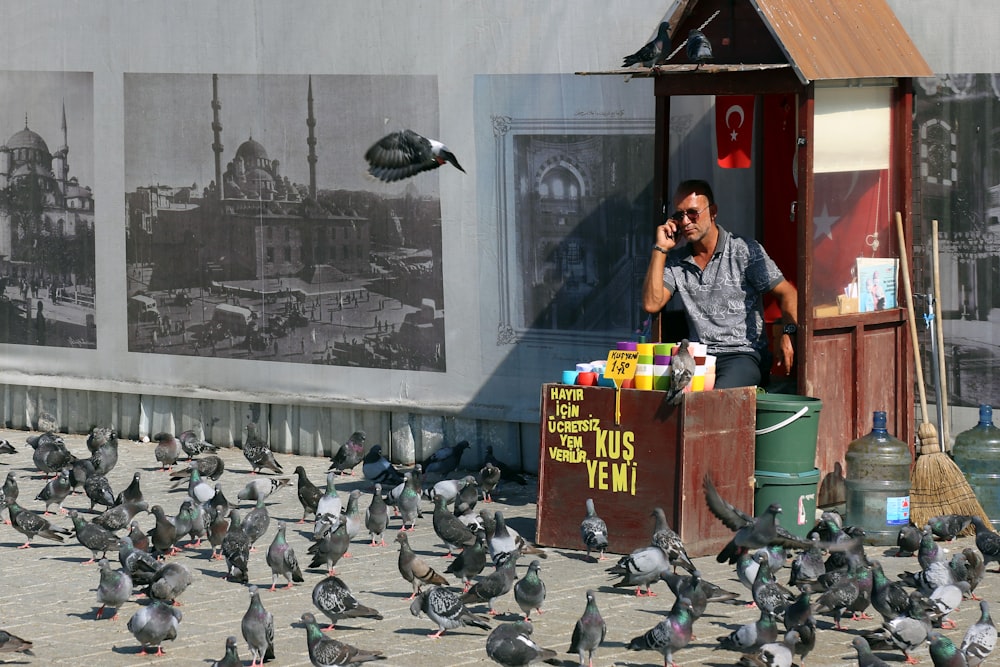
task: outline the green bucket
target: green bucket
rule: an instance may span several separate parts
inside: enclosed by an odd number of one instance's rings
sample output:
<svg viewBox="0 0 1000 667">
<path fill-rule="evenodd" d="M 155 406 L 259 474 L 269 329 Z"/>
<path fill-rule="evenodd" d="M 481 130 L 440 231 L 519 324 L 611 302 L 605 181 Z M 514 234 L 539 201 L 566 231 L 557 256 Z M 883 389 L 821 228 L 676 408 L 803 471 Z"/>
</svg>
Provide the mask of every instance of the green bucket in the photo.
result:
<svg viewBox="0 0 1000 667">
<path fill-rule="evenodd" d="M 819 415 L 822 403 L 818 398 L 788 394 L 763 394 L 756 396 L 755 470 L 783 473 L 807 473 L 815 467 L 818 433 Z"/>
<path fill-rule="evenodd" d="M 816 522 L 817 490 L 820 474 L 819 468 L 815 468 L 809 472 L 797 473 L 777 473 L 755 470 L 754 514 L 759 517 L 770 504 L 776 502 L 780 504 L 783 510 L 778 519 L 781 526 L 793 534 L 801 538 L 807 538 L 809 530 L 814 527 Z"/>
</svg>

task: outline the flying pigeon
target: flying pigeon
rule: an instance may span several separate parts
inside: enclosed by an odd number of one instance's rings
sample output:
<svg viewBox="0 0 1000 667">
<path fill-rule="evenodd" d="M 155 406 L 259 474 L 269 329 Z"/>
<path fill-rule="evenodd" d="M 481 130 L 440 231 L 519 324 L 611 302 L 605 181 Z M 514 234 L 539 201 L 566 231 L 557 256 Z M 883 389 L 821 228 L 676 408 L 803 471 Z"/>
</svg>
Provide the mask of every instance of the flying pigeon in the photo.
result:
<svg viewBox="0 0 1000 667">
<path fill-rule="evenodd" d="M 293 548 L 288 543 L 286 537 L 286 526 L 284 522 L 279 522 L 275 536 L 266 553 L 266 561 L 272 572 L 272 582 L 271 591 L 275 590 L 279 576 L 284 577 L 287 582 L 286 588 L 292 588 L 293 582 L 302 583 L 304 579 Z"/>
<path fill-rule="evenodd" d="M 654 507 L 651 513 L 655 520 L 653 533 L 651 539 L 651 544 L 661 547 L 666 554 L 675 571 L 678 565 L 690 572 L 694 572 L 695 567 L 687 553 L 683 542 L 678 534 L 670 528 L 665 513 L 661 507 Z"/>
<path fill-rule="evenodd" d="M 487 638 L 486 645 L 486 654 L 495 662 L 505 667 L 518 667 L 528 665 L 533 662 L 542 661 L 560 663 L 554 659 L 558 656 L 556 651 L 540 647 L 531 637 L 534 628 L 528 623 L 520 621 L 512 623 L 504 623 L 496 627 Z"/>
<path fill-rule="evenodd" d="M 639 63 L 644 67 L 651 67 L 661 64 L 669 54 L 671 46 L 669 33 L 670 27 L 669 22 L 660 22 L 656 37 L 633 54 L 624 57 L 623 67 L 627 68 Z"/>
<path fill-rule="evenodd" d="M 491 627 L 487 618 L 474 614 L 467 609 L 465 605 L 456 594 L 445 588 L 436 585 L 430 587 L 425 591 L 417 593 L 411 602 L 410 609 L 412 616 L 418 616 L 422 612 L 438 626 L 438 631 L 428 636 L 438 638 L 448 629 L 454 629 L 462 626 L 471 625 L 487 630 Z"/>
<path fill-rule="evenodd" d="M 586 590 L 586 605 L 582 616 L 578 619 L 574 628 L 568 653 L 578 653 L 580 667 L 586 663 L 587 667 L 593 667 L 593 656 L 595 651 L 604 641 L 606 634 L 606 623 L 601 615 L 596 603 L 596 593 L 592 590 Z"/>
<path fill-rule="evenodd" d="M 330 619 L 330 624 L 325 630 L 332 630 L 338 620 L 346 618 L 369 618 L 382 621 L 383 617 L 378 611 L 359 602 L 345 582 L 335 575 L 331 575 L 318 582 L 312 590 L 312 600 L 317 609 Z"/>
<path fill-rule="evenodd" d="M 312 664 L 319 667 L 352 666 L 370 661 L 381 660 L 387 658 L 379 651 L 366 651 L 332 638 L 324 636 L 322 631 L 319 627 L 313 614 L 304 612 L 301 617 L 307 633 L 307 647 Z"/>
<path fill-rule="evenodd" d="M 247 436 L 242 444 L 242 452 L 247 461 L 251 464 L 253 475 L 265 468 L 279 474 L 283 474 L 283 469 L 274 456 L 273 452 L 260 435 L 257 424 L 248 421 L 246 428 Z"/>
<path fill-rule="evenodd" d="M 675 603 L 667 617 L 645 633 L 631 639 L 626 648 L 630 650 L 655 650 L 664 656 L 664 666 L 673 665 L 673 653 L 689 644 L 694 619 L 691 613 L 690 604 L 685 598 L 679 598 Z"/>
<path fill-rule="evenodd" d="M 437 572 L 415 553 L 410 546 L 406 532 L 401 530 L 395 538 L 400 545 L 397 563 L 398 570 L 401 576 L 412 585 L 413 591 L 409 599 L 414 599 L 420 593 L 421 584 L 448 585 L 447 579 Z"/>
<path fill-rule="evenodd" d="M 297 496 L 303 508 L 303 514 L 302 519 L 297 523 L 304 523 L 307 515 L 311 514 L 315 515 L 318 502 L 323 492 L 309 479 L 303 466 L 300 465 L 296 467 L 294 472 L 297 476 Z"/>
<path fill-rule="evenodd" d="M 377 444 L 371 447 L 363 459 L 362 468 L 362 472 L 365 479 L 374 482 L 383 484 L 384 487 L 390 488 L 403 482 L 404 478 L 402 473 L 395 469 L 387 458 L 382 455 L 381 445 Z"/>
<path fill-rule="evenodd" d="M 699 30 L 693 29 L 689 32 L 686 44 L 686 54 L 689 61 L 697 63 L 699 67 L 701 63 L 713 59 L 713 55 L 711 43 L 704 33 Z"/>
<path fill-rule="evenodd" d="M 365 152 L 365 159 L 369 164 L 369 173 L 384 182 L 392 182 L 404 179 L 424 171 L 435 169 L 448 162 L 460 171 L 465 172 L 452 152 L 440 141 L 426 138 L 411 130 L 407 129 L 402 131 L 393 132 L 378 140 Z"/>
<path fill-rule="evenodd" d="M 543 613 L 541 608 L 546 596 L 546 587 L 539 575 L 540 563 L 539 559 L 534 559 L 529 564 L 528 570 L 525 575 L 516 581 L 513 589 L 515 601 L 525 615 L 524 621 L 531 622 L 530 615 L 532 610 L 536 610 L 539 614 Z"/>
<path fill-rule="evenodd" d="M 164 641 L 176 639 L 179 624 L 182 618 L 181 610 L 155 599 L 151 604 L 140 607 L 128 622 L 127 628 L 141 645 L 140 655 L 147 655 L 147 648 L 155 647 L 157 656 L 166 655 L 160 643 Z"/>
<path fill-rule="evenodd" d="M 422 462 L 422 466 L 426 475 L 437 475 L 446 476 L 458 468 L 462 455 L 466 449 L 470 448 L 470 444 L 467 440 L 463 440 L 453 446 L 445 446 L 438 449 L 430 456 Z"/>
<path fill-rule="evenodd" d="M 672 405 L 679 405 L 683 398 L 683 392 L 689 385 L 696 369 L 696 363 L 689 349 L 690 344 L 688 339 L 683 339 L 679 344 L 671 359 L 669 368 L 670 386 L 665 400 Z"/>
<path fill-rule="evenodd" d="M 587 550 L 587 558 L 591 558 L 591 551 L 600 551 L 597 561 L 605 560 L 605 551 L 608 546 L 608 530 L 605 521 L 597 515 L 592 498 L 586 498 L 586 516 L 580 523 L 581 538 Z"/>
<path fill-rule="evenodd" d="M 243 663 L 239 656 L 237 646 L 237 638 L 234 636 L 229 636 L 226 640 L 225 654 L 221 659 L 213 662 L 211 667 L 242 667 Z"/>
<path fill-rule="evenodd" d="M 373 491 L 371 503 L 366 510 L 365 519 L 365 527 L 369 531 L 371 539 L 371 546 L 386 546 L 384 538 L 384 533 L 388 524 L 388 509 L 382 494 L 382 488 L 381 484 L 376 484 Z"/>
<path fill-rule="evenodd" d="M 241 621 L 241 628 L 243 636 L 248 645 L 252 658 L 251 667 L 258 665 L 263 666 L 264 662 L 275 658 L 274 647 L 274 622 L 273 615 L 265 609 L 261 601 L 258 586 L 249 586 L 250 604 Z"/>
<path fill-rule="evenodd" d="M 366 439 L 366 434 L 360 430 L 352 434 L 331 457 L 331 463 L 330 470 L 335 471 L 339 474 L 347 473 L 349 475 L 354 475 L 353 469 L 364 459 L 364 443 Z"/>
<path fill-rule="evenodd" d="M 160 470 L 170 472 L 182 452 L 180 443 L 172 433 L 164 432 L 159 432 L 153 436 L 153 440 L 157 443 L 154 449 L 154 456 L 157 462 L 160 463 Z"/>
<path fill-rule="evenodd" d="M 108 560 L 104 558 L 99 561 L 100 577 L 97 589 L 97 602 L 101 605 L 96 613 L 96 618 L 100 620 L 105 609 L 110 607 L 115 612 L 110 620 L 117 620 L 119 608 L 130 598 L 133 588 L 133 581 L 129 573 L 122 568 L 113 571 Z"/>
<path fill-rule="evenodd" d="M 969 627 L 960 646 L 960 650 L 963 654 L 969 667 L 977 667 L 990 656 L 996 645 L 998 633 L 990 614 L 988 601 L 982 600 L 980 604 L 981 615 L 978 621 Z"/>
</svg>

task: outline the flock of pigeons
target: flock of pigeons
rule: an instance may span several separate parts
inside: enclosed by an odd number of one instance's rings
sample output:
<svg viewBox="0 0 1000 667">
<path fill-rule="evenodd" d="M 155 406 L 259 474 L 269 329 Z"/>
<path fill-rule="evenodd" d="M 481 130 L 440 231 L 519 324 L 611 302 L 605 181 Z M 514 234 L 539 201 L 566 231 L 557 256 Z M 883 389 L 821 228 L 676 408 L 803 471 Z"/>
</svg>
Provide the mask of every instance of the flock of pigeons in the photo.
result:
<svg viewBox="0 0 1000 667">
<path fill-rule="evenodd" d="M 271 574 L 271 591 L 305 582 L 304 570 L 318 570 L 323 576 L 312 587 L 313 610 L 297 616 L 313 666 L 352 665 L 387 658 L 383 651 L 358 648 L 326 634 L 316 617 L 329 619 L 328 631 L 341 619 L 383 619 L 382 613 L 359 600 L 335 569 L 358 540 L 383 548 L 393 515 L 399 516 L 397 570 L 410 589 L 409 609 L 414 617 L 425 616 L 434 626 L 432 638 L 464 626 L 486 630 L 485 654 L 505 667 L 541 661 L 563 665 L 556 652 L 532 640 L 532 616 L 541 612 L 547 594 L 540 563 L 550 555 L 508 525 L 502 512 L 482 509 L 500 484 L 527 482 L 488 449 L 476 475 L 459 472 L 468 441 L 446 447 L 406 472 L 389 463 L 378 444 L 366 446 L 364 432 L 354 432 L 332 456 L 324 486 L 313 484 L 300 464 L 295 470 L 295 494 L 303 513 L 299 523 L 312 520 L 312 540 L 301 564 L 281 520 L 261 558 L 254 546 L 272 524 L 267 501 L 275 492 L 291 493 L 292 480 L 251 423 L 241 448 L 251 471 L 230 471 L 225 481 L 241 474 L 246 481 L 231 503 L 223 492 L 224 456 L 193 432 L 156 434 L 151 474 L 171 483 L 180 499 L 176 515 L 143 497 L 143 469 L 133 471 L 131 482 L 116 495 L 107 476 L 119 464 L 117 435 L 111 428 L 95 428 L 87 439 L 88 457 L 74 455 L 57 433 L 30 435 L 31 464 L 7 441 L 0 442 L 0 462 L 24 461 L 20 473 L 9 472 L 1 489 L 0 503 L 28 549 L 36 538 L 83 546 L 97 565 L 95 618 L 117 615 L 131 600 L 140 604 L 125 624 L 143 653 L 164 654 L 163 643 L 177 639 L 182 620 L 181 598 L 193 581 L 191 555 L 222 561 L 226 579 L 247 586 L 249 601 L 239 625 L 254 666 L 274 659 L 275 620 L 262 599 L 260 572 L 265 563 Z M 873 651 L 897 651 L 910 663 L 913 651 L 927 641 L 935 666 L 980 665 L 994 649 L 997 634 L 986 601 L 980 601 L 981 615 L 956 646 L 941 630 L 955 627 L 949 616 L 975 592 L 989 562 L 1000 562 L 1000 537 L 975 517 L 941 516 L 920 530 L 910 526 L 899 531 L 898 556 L 916 557 L 920 568 L 890 581 L 878 561 L 866 557 L 859 529 L 843 525 L 836 514 L 824 515 L 807 541 L 780 528 L 777 503 L 756 519 L 722 499 L 710 478 L 703 482 L 707 506 L 734 534 L 716 560 L 731 564 L 760 612 L 759 619 L 718 638 L 718 649 L 739 652 L 739 664 L 788 667 L 814 650 L 818 637 L 817 616 L 830 615 L 836 629 L 874 609 L 884 620 L 878 630 L 860 630 L 853 642 L 861 666 L 886 665 Z M 660 652 L 667 666 L 691 641 L 696 623 L 710 603 L 738 605 L 740 595 L 704 579 L 660 508 L 654 508 L 650 544 L 622 557 L 606 570 L 612 587 L 635 589 L 636 596 L 654 595 L 650 588 L 662 581 L 674 592 L 674 603 L 661 622 L 626 643 L 628 650 Z M 595 589 L 587 590 L 583 612 L 568 635 L 570 652 L 589 667 L 608 634 Z M 589 498 L 579 525 L 587 560 L 603 561 L 613 535 Z M 443 572 L 410 546 L 409 536 L 416 526 L 426 530 L 429 506 L 431 530 L 450 557 Z M 35 469 L 45 478 L 34 499 L 57 518 L 24 507 L 21 489 Z M 977 529 L 976 545 L 948 557 L 938 540 L 952 539 L 972 525 Z M 359 469 L 371 496 L 363 509 L 358 487 L 342 499 L 336 484 Z M 498 601 L 510 593 L 524 620 L 495 624 Z M 0 630 L 0 653 L 30 652 L 33 642 Z M 224 657 L 211 664 L 229 667 L 242 664 L 236 635 L 227 638 Z M 155 523 L 144 532 L 136 516 L 151 514 Z M 787 586 L 777 580 L 784 567 L 791 571 Z M 463 582 L 462 589 L 450 587 L 448 575 Z M 73 528 L 56 519 L 66 511 Z"/>
</svg>

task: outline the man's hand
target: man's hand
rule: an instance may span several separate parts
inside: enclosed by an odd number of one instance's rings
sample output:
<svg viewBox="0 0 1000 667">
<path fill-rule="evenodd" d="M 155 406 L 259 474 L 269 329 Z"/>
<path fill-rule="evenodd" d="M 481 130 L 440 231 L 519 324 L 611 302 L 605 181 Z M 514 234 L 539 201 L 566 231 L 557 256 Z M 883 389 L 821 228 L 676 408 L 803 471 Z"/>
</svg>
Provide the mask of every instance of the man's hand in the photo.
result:
<svg viewBox="0 0 1000 667">
<path fill-rule="evenodd" d="M 655 244 L 665 250 L 672 250 L 676 245 L 675 237 L 677 233 L 677 225 L 673 220 L 669 219 L 663 224 L 656 227 L 656 239 Z"/>
</svg>

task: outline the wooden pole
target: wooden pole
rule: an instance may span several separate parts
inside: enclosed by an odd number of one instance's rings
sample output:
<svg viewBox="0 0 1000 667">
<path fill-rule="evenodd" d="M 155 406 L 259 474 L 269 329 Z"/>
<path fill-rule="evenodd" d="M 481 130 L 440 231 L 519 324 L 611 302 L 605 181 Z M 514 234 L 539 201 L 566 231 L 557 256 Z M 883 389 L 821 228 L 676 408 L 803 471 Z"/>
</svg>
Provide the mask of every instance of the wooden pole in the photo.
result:
<svg viewBox="0 0 1000 667">
<path fill-rule="evenodd" d="M 948 410 L 948 388 L 945 361 L 945 351 L 943 331 L 943 309 L 941 299 L 939 251 L 938 246 L 938 219 L 932 219 L 932 238 L 933 288 L 936 307 L 935 325 L 937 330 L 939 379 L 941 390 L 942 416 L 940 430 L 942 451 L 950 451 L 950 418 Z"/>
</svg>

